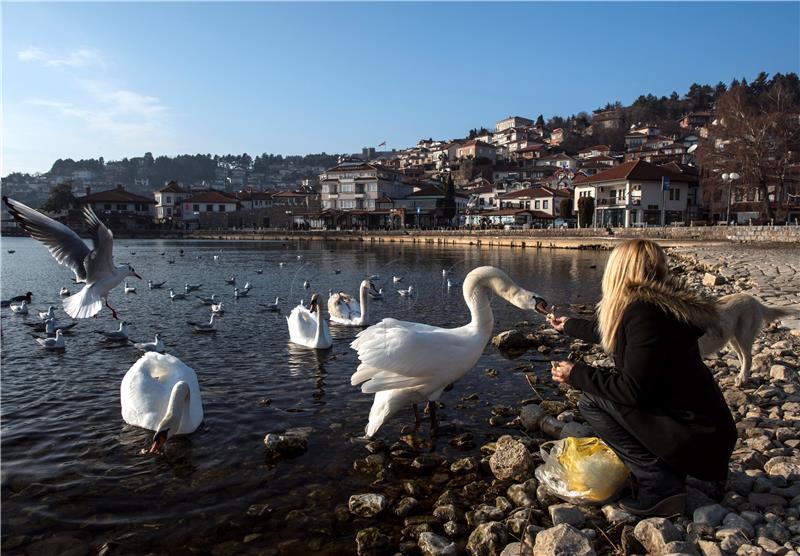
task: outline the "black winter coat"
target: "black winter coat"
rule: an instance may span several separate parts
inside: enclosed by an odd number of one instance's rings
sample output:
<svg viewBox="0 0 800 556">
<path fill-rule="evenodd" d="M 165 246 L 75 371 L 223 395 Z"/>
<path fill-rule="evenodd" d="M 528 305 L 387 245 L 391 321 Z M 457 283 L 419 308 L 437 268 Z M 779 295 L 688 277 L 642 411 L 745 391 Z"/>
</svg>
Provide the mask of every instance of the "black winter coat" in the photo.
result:
<svg viewBox="0 0 800 556">
<path fill-rule="evenodd" d="M 636 437 L 647 449 L 677 470 L 705 480 L 724 480 L 737 436 L 734 421 L 715 379 L 703 362 L 699 352 L 698 339 L 716 316 L 713 307 L 685 293 L 675 297 L 667 287 L 646 285 L 634 290 L 633 299 L 625 311 L 617 333 L 614 354 L 616 372 L 609 372 L 577 362 L 571 372 L 569 382 L 573 387 L 612 401 Z M 600 343 L 600 338 L 594 322 L 570 317 L 564 327 L 565 333 L 591 343 Z"/>
</svg>

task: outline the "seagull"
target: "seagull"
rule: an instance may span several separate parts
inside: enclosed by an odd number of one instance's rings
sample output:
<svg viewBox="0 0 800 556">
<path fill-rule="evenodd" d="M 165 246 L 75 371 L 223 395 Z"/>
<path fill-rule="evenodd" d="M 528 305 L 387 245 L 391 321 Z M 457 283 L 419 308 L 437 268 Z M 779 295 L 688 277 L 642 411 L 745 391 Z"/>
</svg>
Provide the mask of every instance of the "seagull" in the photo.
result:
<svg viewBox="0 0 800 556">
<path fill-rule="evenodd" d="M 280 312 L 280 308 L 279 303 L 282 299 L 280 297 L 276 297 L 275 302 L 272 304 L 265 304 L 259 303 L 260 306 L 265 307 L 268 311 L 273 312 Z"/>
<path fill-rule="evenodd" d="M 10 308 L 13 313 L 21 315 L 27 315 L 29 311 L 28 310 L 27 302 L 23 300 L 20 305 L 11 305 Z"/>
<path fill-rule="evenodd" d="M 10 254 L 14 254 L 16 251 L 12 249 L 9 249 L 8 252 Z"/>
<path fill-rule="evenodd" d="M 297 260 L 301 260 L 303 259 L 303 255 L 297 255 Z"/>
<path fill-rule="evenodd" d="M 380 279 L 380 275 L 378 274 L 373 274 L 367 277 L 371 281 L 379 280 Z"/>
<path fill-rule="evenodd" d="M 256 274 L 260 275 L 263 274 L 263 269 L 257 269 L 256 272 Z"/>
<path fill-rule="evenodd" d="M 186 293 L 190 293 L 190 292 L 199 290 L 202 286 L 202 284 L 190 284 L 186 283 L 184 288 L 185 292 Z"/>
<path fill-rule="evenodd" d="M 226 284 L 233 285 L 237 284 L 236 283 L 236 279 L 235 275 L 233 275 L 229 278 L 226 278 L 225 280 Z"/>
<path fill-rule="evenodd" d="M 164 344 L 160 338 L 159 334 L 155 334 L 155 338 L 154 342 L 138 343 L 134 343 L 134 347 L 138 349 L 143 352 L 148 352 L 152 351 L 160 353 L 164 353 L 165 349 Z"/>
<path fill-rule="evenodd" d="M 223 302 L 219 302 L 211 305 L 211 310 L 212 314 L 222 314 L 224 313 Z"/>
<path fill-rule="evenodd" d="M 157 289 L 161 289 L 167 281 L 163 281 L 159 283 L 155 283 L 151 281 L 153 280 L 148 280 L 148 287 L 150 290 Z"/>
<path fill-rule="evenodd" d="M 136 287 L 129 286 L 126 280 L 124 283 L 124 292 L 127 293 L 136 293 Z"/>
<path fill-rule="evenodd" d="M 410 285 L 408 289 L 402 290 L 403 289 L 397 290 L 397 291 L 399 295 L 404 297 L 408 297 L 412 296 L 414 292 L 414 288 Z"/>
<path fill-rule="evenodd" d="M 160 255 L 161 256 L 165 256 L 165 252 L 161 252 Z"/>
<path fill-rule="evenodd" d="M 238 288 L 234 288 L 234 296 L 235 298 L 246 297 L 248 293 L 247 289 L 243 291 Z"/>
<path fill-rule="evenodd" d="M 303 286 L 305 289 L 309 289 L 310 288 L 310 284 L 309 280 L 304 280 Z"/>
<path fill-rule="evenodd" d="M 210 298 L 205 298 L 195 295 L 196 298 L 204 305 L 212 305 L 216 304 L 216 294 L 212 294 Z"/>
<path fill-rule="evenodd" d="M 216 332 L 216 328 L 214 328 L 214 324 L 215 314 L 212 313 L 209 323 L 205 324 L 201 323 L 197 323 L 192 321 L 187 321 L 187 324 L 194 327 L 194 331 L 203 333 L 210 332 Z"/>
<path fill-rule="evenodd" d="M 447 277 L 447 276 L 450 272 L 446 269 L 442 269 L 442 275 L 443 277 Z"/>
<path fill-rule="evenodd" d="M 175 262 L 174 258 L 171 258 L 167 260 L 168 264 L 174 264 Z"/>
<path fill-rule="evenodd" d="M 11 305 L 11 303 L 18 303 L 22 301 L 26 301 L 29 305 L 31 303 L 32 293 L 27 291 L 25 295 L 21 295 L 15 296 L 7 300 L 2 300 L 0 303 L 0 307 L 7 307 Z"/>
<path fill-rule="evenodd" d="M 341 269 L 334 269 L 334 274 L 338 274 L 337 275 L 341 273 Z"/>
<path fill-rule="evenodd" d="M 218 261 L 219 259 L 219 255 L 213 255 L 213 259 L 214 261 Z"/>
<path fill-rule="evenodd" d="M 461 286 L 461 283 L 454 281 L 449 278 L 447 278 L 447 287 L 448 289 Z"/>
<path fill-rule="evenodd" d="M 56 334 L 55 338 L 36 338 L 37 343 L 43 348 L 49 350 L 61 350 L 65 349 L 65 340 L 62 334 L 61 330 L 56 330 Z"/>
<path fill-rule="evenodd" d="M 244 290 L 249 292 L 250 289 L 252 289 L 252 285 L 248 282 L 246 282 L 244 286 Z"/>
<path fill-rule="evenodd" d="M 400 276 L 394 276 L 392 277 L 393 283 L 398 283 L 402 281 L 404 277 Z"/>
<path fill-rule="evenodd" d="M 283 262 L 279 262 L 278 265 L 280 267 L 284 267 L 285 265 L 285 263 Z"/>
<path fill-rule="evenodd" d="M 68 288 L 63 286 L 62 286 L 60 290 L 60 296 L 64 297 L 66 296 L 70 296 L 71 294 Z"/>
<path fill-rule="evenodd" d="M 376 291 L 373 289 L 368 290 L 367 293 L 370 298 L 374 300 L 379 300 L 383 299 L 383 289 L 381 288 Z"/>
<path fill-rule="evenodd" d="M 128 327 L 129 323 L 125 321 L 121 321 L 118 330 L 110 332 L 100 331 L 95 331 L 99 334 L 103 335 L 107 341 L 128 341 Z"/>
<path fill-rule="evenodd" d="M 33 323 L 23 323 L 31 327 L 34 332 L 44 332 L 49 336 L 53 336 L 58 329 L 65 333 L 78 324 L 76 322 L 72 322 L 69 324 L 63 325 L 59 325 L 53 317 L 43 322 Z"/>
<path fill-rule="evenodd" d="M 49 306 L 47 311 L 45 312 L 39 311 L 38 314 L 40 320 L 46 321 L 46 320 L 55 318 L 55 311 L 53 306 Z"/>
<path fill-rule="evenodd" d="M 169 290 L 169 292 L 171 300 L 184 300 L 186 299 L 186 295 L 182 293 L 180 293 L 176 294 L 171 287 Z"/>
<path fill-rule="evenodd" d="M 142 279 L 128 263 L 115 267 L 113 261 L 113 235 L 99 219 L 89 205 L 84 206 L 83 215 L 88 231 L 92 238 L 93 248 L 89 248 L 74 231 L 62 224 L 23 204 L 4 196 L 3 200 L 17 223 L 35 239 L 48 247 L 52 256 L 61 264 L 66 264 L 74 273 L 76 282 L 85 284 L 81 290 L 63 301 L 64 310 L 71 318 L 86 318 L 94 316 L 105 306 L 111 309 L 113 318 L 118 319 L 115 310 L 108 305 L 107 297 L 109 292 L 130 275 Z"/>
</svg>

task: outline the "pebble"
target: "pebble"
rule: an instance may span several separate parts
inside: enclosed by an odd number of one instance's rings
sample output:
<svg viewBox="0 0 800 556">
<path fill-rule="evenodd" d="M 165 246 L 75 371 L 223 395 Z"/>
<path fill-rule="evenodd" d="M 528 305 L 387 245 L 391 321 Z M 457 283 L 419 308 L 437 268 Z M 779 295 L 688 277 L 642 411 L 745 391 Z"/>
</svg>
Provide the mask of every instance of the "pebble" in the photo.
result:
<svg viewBox="0 0 800 556">
<path fill-rule="evenodd" d="M 641 521 L 634 527 L 634 535 L 639 542 L 650 552 L 654 554 L 660 554 L 664 552 L 664 548 L 668 543 L 673 541 L 682 540 L 681 533 L 672 522 L 665 518 L 649 518 Z"/>
<path fill-rule="evenodd" d="M 490 459 L 490 467 L 495 477 L 501 480 L 515 480 L 521 482 L 532 476 L 535 467 L 533 459 L 526 447 L 522 443 L 508 435 L 504 435 L 499 438 L 496 443 L 496 448 Z"/>
<path fill-rule="evenodd" d="M 536 535 L 533 551 L 533 556 L 595 556 L 596 552 L 593 548 L 591 543 L 583 532 L 568 524 L 561 524 L 548 529 L 543 530 Z"/>
<path fill-rule="evenodd" d="M 467 544 L 467 550 L 473 556 L 496 556 L 500 554 L 505 546 L 508 542 L 508 535 L 505 525 L 496 521 L 479 524 L 472 532 L 469 537 Z"/>
<path fill-rule="evenodd" d="M 725 516 L 729 513 L 728 509 L 718 504 L 712 504 L 699 507 L 693 513 L 693 521 L 696 523 L 700 523 L 709 525 L 715 527 L 721 523 Z"/>
<path fill-rule="evenodd" d="M 422 532 L 418 538 L 418 546 L 422 556 L 456 556 L 458 553 L 455 543 L 446 538 L 431 532 Z"/>
<path fill-rule="evenodd" d="M 550 517 L 553 525 L 558 525 L 565 523 L 577 528 L 581 528 L 585 521 L 585 517 L 582 511 L 577 506 L 566 503 L 552 505 L 548 508 Z"/>
<path fill-rule="evenodd" d="M 368 493 L 364 494 L 352 495 L 349 499 L 348 505 L 350 512 L 361 517 L 373 517 L 386 509 L 389 503 L 383 494 Z"/>
</svg>

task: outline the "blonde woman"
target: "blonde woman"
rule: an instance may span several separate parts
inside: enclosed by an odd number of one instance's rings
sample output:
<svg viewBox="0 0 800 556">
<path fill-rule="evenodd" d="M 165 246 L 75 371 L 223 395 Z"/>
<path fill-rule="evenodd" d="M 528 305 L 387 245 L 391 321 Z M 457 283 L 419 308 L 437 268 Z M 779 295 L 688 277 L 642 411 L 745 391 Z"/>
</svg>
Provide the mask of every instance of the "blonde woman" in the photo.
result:
<svg viewBox="0 0 800 556">
<path fill-rule="evenodd" d="M 737 434 L 733 419 L 716 382 L 700 356 L 697 340 L 707 330 L 715 328 L 718 318 L 714 305 L 687 290 L 669 274 L 665 253 L 656 243 L 646 240 L 631 240 L 618 245 L 610 255 L 602 281 L 602 298 L 597 306 L 597 319 L 593 321 L 573 318 L 550 316 L 548 320 L 556 330 L 589 342 L 601 344 L 605 352 L 613 356 L 616 370 L 609 372 L 580 363 L 561 361 L 553 365 L 552 376 L 557 383 L 565 382 L 583 391 L 579 406 L 582 416 L 628 466 L 638 483 L 638 495 L 620 501 L 620 506 L 628 512 L 643 516 L 670 515 L 683 512 L 686 500 L 685 481 L 687 474 L 708 481 L 724 481 Z"/>
</svg>

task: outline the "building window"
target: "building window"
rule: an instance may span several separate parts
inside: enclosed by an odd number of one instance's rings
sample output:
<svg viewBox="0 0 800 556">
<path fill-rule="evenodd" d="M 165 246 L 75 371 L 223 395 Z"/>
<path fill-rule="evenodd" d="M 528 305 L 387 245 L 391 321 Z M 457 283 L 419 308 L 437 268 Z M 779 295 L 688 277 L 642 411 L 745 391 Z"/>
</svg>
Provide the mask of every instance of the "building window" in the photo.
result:
<svg viewBox="0 0 800 556">
<path fill-rule="evenodd" d="M 538 200 L 537 199 L 534 203 L 534 209 L 539 209 L 540 207 L 540 201 Z"/>
<path fill-rule="evenodd" d="M 172 204 L 172 200 L 171 196 L 167 196 L 166 199 L 166 204 Z"/>
<path fill-rule="evenodd" d="M 542 208 L 544 209 L 548 209 L 549 207 L 549 201 L 547 200 L 543 200 L 542 203 Z"/>
<path fill-rule="evenodd" d="M 340 187 L 340 191 L 343 193 L 353 193 L 354 191 L 354 185 L 352 184 L 342 184 Z"/>
<path fill-rule="evenodd" d="M 226 210 L 226 206 L 225 204 L 222 204 L 218 205 L 218 211 L 221 212 L 225 212 Z"/>
<path fill-rule="evenodd" d="M 679 201 L 680 199 L 680 189 L 670 189 L 669 192 L 669 200 L 675 201 Z"/>
<path fill-rule="evenodd" d="M 168 217 L 172 217 L 172 210 L 171 208 L 167 208 L 167 215 Z"/>
<path fill-rule="evenodd" d="M 117 204 L 116 206 L 116 210 L 119 211 L 125 211 L 127 207 L 127 205 L 125 204 Z"/>
<path fill-rule="evenodd" d="M 200 210 L 200 205 L 198 204 L 194 204 L 193 207 L 193 211 L 195 212 L 199 212 Z"/>
<path fill-rule="evenodd" d="M 207 204 L 206 207 L 206 212 L 213 212 L 213 205 L 209 204 Z"/>
</svg>

